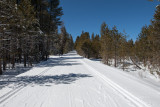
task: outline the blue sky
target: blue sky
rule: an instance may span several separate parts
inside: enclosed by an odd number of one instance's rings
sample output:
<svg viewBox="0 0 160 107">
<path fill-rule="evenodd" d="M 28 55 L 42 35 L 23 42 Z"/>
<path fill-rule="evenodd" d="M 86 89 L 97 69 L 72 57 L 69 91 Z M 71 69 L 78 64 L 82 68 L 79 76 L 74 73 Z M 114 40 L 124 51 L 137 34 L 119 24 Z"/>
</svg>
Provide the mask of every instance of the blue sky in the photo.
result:
<svg viewBox="0 0 160 107">
<path fill-rule="evenodd" d="M 141 30 L 142 26 L 151 24 L 150 23 L 151 19 L 153 19 L 153 16 L 155 12 L 155 8 L 160 2 L 150 2 L 146 0 L 60 0 L 60 3 L 63 8 L 64 16 L 63 14 L 62 20 L 64 23 L 69 34 L 70 33 L 73 37 L 75 41 L 76 37 L 82 33 L 82 31 L 89 32 L 91 35 L 94 31 L 95 34 L 100 34 L 100 27 L 103 22 L 106 22 L 109 26 L 110 28 L 116 25 L 119 31 L 123 33 L 124 29 L 128 36 L 129 35 L 128 39 L 133 38 L 131 39 L 136 40 L 137 37 Z"/>
</svg>

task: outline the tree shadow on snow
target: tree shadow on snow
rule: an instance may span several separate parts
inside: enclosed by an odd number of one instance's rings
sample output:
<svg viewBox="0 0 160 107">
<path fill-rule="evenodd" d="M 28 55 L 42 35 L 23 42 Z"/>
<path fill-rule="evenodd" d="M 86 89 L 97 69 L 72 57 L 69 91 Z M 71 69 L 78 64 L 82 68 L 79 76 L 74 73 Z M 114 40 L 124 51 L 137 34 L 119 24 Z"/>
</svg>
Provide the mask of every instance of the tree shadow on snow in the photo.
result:
<svg viewBox="0 0 160 107">
<path fill-rule="evenodd" d="M 46 85 L 49 86 L 50 86 L 53 84 L 57 85 L 62 84 L 71 84 L 75 82 L 75 81 L 83 78 L 88 78 L 93 76 L 86 74 L 79 74 L 69 73 L 71 74 L 66 74 L 51 76 L 44 76 L 46 75 L 42 76 L 29 76 L 17 77 L 16 79 L 9 81 L 6 82 L 13 83 L 16 85 L 20 85 L 18 84 L 23 85 L 28 85 L 30 84 L 35 85 L 39 85 L 42 86 L 40 85 L 52 84 L 50 85 Z"/>
<path fill-rule="evenodd" d="M 0 83 L 0 89 L 11 84 L 22 84 L 22 83 L 26 84 L 30 83 L 39 84 L 51 83 L 60 84 L 69 84 L 77 80 L 78 79 L 87 77 L 91 77 L 90 75 L 82 74 L 72 74 L 64 75 L 48 76 L 43 76 L 39 77 L 35 76 L 31 77 L 28 76 L 24 77 L 16 77 L 19 73 L 20 72 L 22 73 L 23 70 L 23 73 L 31 69 L 32 69 L 32 67 L 27 69 L 25 68 L 26 69 L 21 68 L 20 71 L 17 71 L 17 68 L 16 70 L 17 74 L 13 74 L 13 77 L 11 72 L 11 76 L 10 74 L 4 75 L 4 79 L 1 78 Z M 79 56 L 77 56 L 77 55 L 74 51 L 60 57 L 55 58 L 53 57 L 49 58 L 49 60 L 45 61 L 42 62 L 34 66 L 38 68 L 38 67 L 42 68 L 40 67 L 47 67 L 64 66 L 71 66 L 75 65 L 73 66 L 81 65 L 81 63 L 79 63 L 78 59 L 83 59 L 83 57 Z M 76 59 L 78 60 L 75 60 Z M 13 73 L 13 70 L 12 71 Z"/>
<path fill-rule="evenodd" d="M 36 67 L 48 67 L 61 66 L 71 66 L 76 65 L 80 65 L 82 64 L 76 61 L 70 61 L 73 59 L 83 59 L 83 57 L 61 57 L 59 58 L 51 58 L 47 61 L 37 65 Z"/>
<path fill-rule="evenodd" d="M 3 75 L 0 75 L 0 89 L 1 89 L 6 86 L 9 85 L 9 80 L 10 82 L 14 79 L 18 77 L 15 77 L 20 74 L 24 73 L 30 70 L 31 69 L 33 68 L 31 67 L 25 67 L 27 68 L 20 66 L 18 66 L 14 69 L 8 69 L 5 73 L 4 71 Z"/>
</svg>

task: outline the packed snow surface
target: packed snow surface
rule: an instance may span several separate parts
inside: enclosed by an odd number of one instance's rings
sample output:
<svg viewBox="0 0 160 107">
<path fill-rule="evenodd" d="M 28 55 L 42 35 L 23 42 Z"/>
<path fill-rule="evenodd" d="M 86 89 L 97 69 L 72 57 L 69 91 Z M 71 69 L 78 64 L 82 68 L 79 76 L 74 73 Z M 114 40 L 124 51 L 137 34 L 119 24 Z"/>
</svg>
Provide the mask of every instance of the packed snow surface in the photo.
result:
<svg viewBox="0 0 160 107">
<path fill-rule="evenodd" d="M 135 77 L 131 75 L 126 72 L 110 67 L 92 60 L 86 59 L 80 56 L 74 51 L 60 57 L 58 56 L 51 56 L 49 60 L 41 63 L 37 65 L 30 70 L 17 76 L 12 78 L 7 81 L 0 81 L 0 86 L 2 83 L 4 87 L 0 89 L 0 107 L 160 107 L 160 84 L 151 84 L 151 82 L 145 81 L 143 79 Z"/>
</svg>

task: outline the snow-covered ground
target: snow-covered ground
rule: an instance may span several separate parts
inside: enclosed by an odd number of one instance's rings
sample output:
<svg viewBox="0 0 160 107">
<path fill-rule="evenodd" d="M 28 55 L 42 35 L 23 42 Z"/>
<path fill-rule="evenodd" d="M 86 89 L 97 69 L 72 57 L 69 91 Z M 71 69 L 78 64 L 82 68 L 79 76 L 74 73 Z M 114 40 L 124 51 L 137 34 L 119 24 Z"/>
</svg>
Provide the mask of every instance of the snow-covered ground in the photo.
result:
<svg viewBox="0 0 160 107">
<path fill-rule="evenodd" d="M 65 55 L 60 58 L 57 56 L 51 56 L 49 60 L 41 63 L 26 72 L 16 76 L 12 78 L 7 81 L 1 80 L 0 84 L 4 87 L 0 89 L 0 107 L 160 107 L 160 82 L 154 82 L 133 76 L 128 73 L 123 71 L 103 64 L 96 61 L 89 60 L 77 55 L 75 51 Z M 6 84 L 4 86 L 3 82 Z"/>
</svg>

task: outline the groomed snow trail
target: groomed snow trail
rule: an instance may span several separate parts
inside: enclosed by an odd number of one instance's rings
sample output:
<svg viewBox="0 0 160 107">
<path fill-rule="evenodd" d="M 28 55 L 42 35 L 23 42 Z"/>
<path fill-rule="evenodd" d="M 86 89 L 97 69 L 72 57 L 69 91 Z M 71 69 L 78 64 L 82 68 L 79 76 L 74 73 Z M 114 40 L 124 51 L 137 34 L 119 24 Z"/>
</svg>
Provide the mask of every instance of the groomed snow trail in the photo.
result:
<svg viewBox="0 0 160 107">
<path fill-rule="evenodd" d="M 17 76 L 9 81 L 8 85 L 0 90 L 0 107 L 160 107 L 160 101 L 159 103 L 160 95 L 159 87 L 154 86 L 154 88 L 149 85 L 143 84 L 144 82 L 137 78 L 131 76 L 124 72 L 90 60 L 83 58 L 74 51 L 61 57 L 55 56 L 51 56 L 49 60 L 45 62 L 40 63 L 35 67 L 27 72 Z"/>
</svg>

